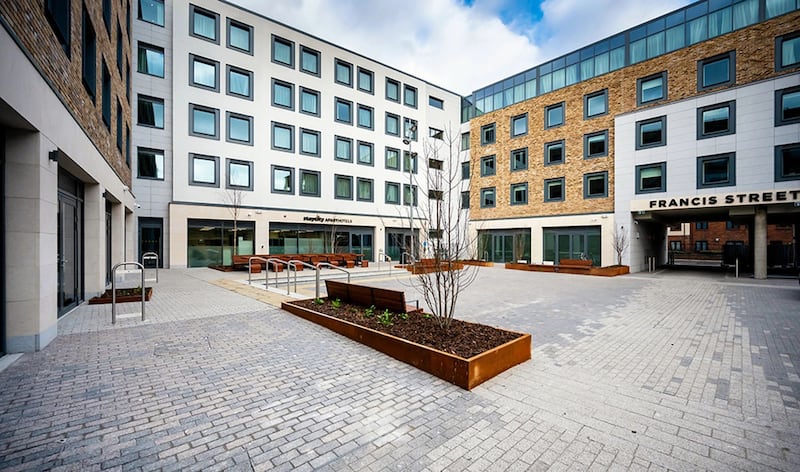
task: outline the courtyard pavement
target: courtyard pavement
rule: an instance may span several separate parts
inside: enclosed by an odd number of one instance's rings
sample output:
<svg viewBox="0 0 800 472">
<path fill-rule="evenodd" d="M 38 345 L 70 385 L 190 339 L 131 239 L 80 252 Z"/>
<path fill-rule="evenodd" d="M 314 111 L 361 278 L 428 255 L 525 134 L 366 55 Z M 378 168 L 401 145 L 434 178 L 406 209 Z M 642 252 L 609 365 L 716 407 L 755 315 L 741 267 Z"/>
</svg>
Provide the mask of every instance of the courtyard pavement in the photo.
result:
<svg viewBox="0 0 800 472">
<path fill-rule="evenodd" d="M 242 274 L 225 274 L 206 269 L 162 270 L 144 323 L 137 317 L 138 303 L 120 305 L 120 321 L 112 327 L 109 305 L 83 305 L 59 321 L 59 337 L 41 352 L 25 354 L 0 373 L 0 470 L 325 470 L 338 471 L 429 470 L 761 470 L 800 471 L 800 287 L 795 280 L 736 279 L 726 275 L 671 271 L 609 278 L 513 271 L 482 267 L 476 280 L 459 299 L 459 318 L 532 333 L 533 358 L 468 392 L 276 308 L 283 296 L 241 284 Z M 417 298 L 410 279 L 397 270 L 357 282 L 406 290 L 408 299 Z M 301 291 L 313 297 L 313 287 L 305 285 Z"/>
</svg>

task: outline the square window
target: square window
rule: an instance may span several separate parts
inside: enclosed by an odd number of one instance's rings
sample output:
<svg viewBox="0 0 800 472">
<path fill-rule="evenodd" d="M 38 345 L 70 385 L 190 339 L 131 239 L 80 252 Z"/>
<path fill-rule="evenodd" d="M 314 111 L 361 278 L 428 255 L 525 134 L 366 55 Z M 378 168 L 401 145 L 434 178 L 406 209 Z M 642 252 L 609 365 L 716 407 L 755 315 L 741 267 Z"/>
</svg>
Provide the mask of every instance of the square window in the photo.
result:
<svg viewBox="0 0 800 472">
<path fill-rule="evenodd" d="M 606 115 L 608 111 L 608 92 L 607 89 L 602 91 L 584 95 L 584 119 L 592 118 L 599 116 Z"/>
<path fill-rule="evenodd" d="M 273 122 L 272 125 L 272 149 L 290 152 L 293 152 L 293 139 L 294 127 L 290 125 Z"/>
<path fill-rule="evenodd" d="M 461 163 L 461 176 L 462 180 L 466 180 L 470 179 L 471 170 L 470 169 L 470 163 L 471 162 L 467 161 Z"/>
<path fill-rule="evenodd" d="M 656 118 L 640 121 L 636 123 L 636 130 L 637 134 L 636 149 L 642 149 L 666 145 L 666 116 L 662 116 Z"/>
<path fill-rule="evenodd" d="M 416 141 L 418 138 L 418 132 L 417 121 L 409 118 L 404 118 L 404 137 L 411 140 Z"/>
<path fill-rule="evenodd" d="M 544 201 L 547 202 L 563 201 L 565 198 L 564 179 L 562 176 L 561 178 L 549 179 L 544 180 Z"/>
<path fill-rule="evenodd" d="M 190 135 L 215 139 L 219 139 L 219 110 L 194 104 L 190 104 Z"/>
<path fill-rule="evenodd" d="M 487 188 L 482 188 L 480 191 L 480 208 L 488 208 L 495 207 L 496 203 L 496 193 L 494 187 Z"/>
<path fill-rule="evenodd" d="M 608 130 L 603 130 L 605 131 L 592 133 L 584 135 L 584 158 L 591 158 L 604 156 L 608 155 L 608 148 L 607 144 L 608 140 Z"/>
<path fill-rule="evenodd" d="M 162 129 L 164 128 L 164 101 L 162 99 L 140 95 L 137 98 L 137 125 L 152 127 Z"/>
<path fill-rule="evenodd" d="M 403 203 L 405 205 L 417 206 L 418 202 L 418 189 L 416 185 L 412 185 L 404 184 L 403 187 L 404 190 Z"/>
<path fill-rule="evenodd" d="M 775 151 L 775 182 L 781 181 L 800 180 L 800 142 L 793 144 L 776 146 Z"/>
<path fill-rule="evenodd" d="M 398 81 L 391 79 L 387 77 L 386 82 L 386 99 L 396 102 L 400 103 L 400 84 Z"/>
<path fill-rule="evenodd" d="M 335 63 L 335 82 L 352 88 L 352 81 L 353 67 L 350 63 L 336 58 Z"/>
<path fill-rule="evenodd" d="M 528 183 L 518 183 L 516 184 L 512 184 L 510 190 L 510 205 L 523 205 L 528 203 Z"/>
<path fill-rule="evenodd" d="M 656 102 L 667 98 L 667 72 L 662 72 L 660 73 L 643 78 L 637 80 L 637 104 L 642 105 L 647 103 Z"/>
<path fill-rule="evenodd" d="M 705 251 L 709 250 L 709 248 L 708 241 L 703 240 L 701 241 L 695 241 L 695 251 Z"/>
<path fill-rule="evenodd" d="M 227 18 L 227 35 L 228 39 L 226 47 L 250 54 L 253 53 L 253 27 L 243 23 Z"/>
<path fill-rule="evenodd" d="M 272 176 L 272 192 L 275 193 L 294 194 L 294 169 L 292 168 L 273 165 L 271 170 Z"/>
<path fill-rule="evenodd" d="M 138 44 L 138 51 L 137 72 L 163 78 L 164 76 L 164 52 L 163 48 L 140 42 Z"/>
<path fill-rule="evenodd" d="M 215 61 L 190 54 L 190 85 L 215 91 L 219 91 L 219 64 Z"/>
<path fill-rule="evenodd" d="M 636 194 L 652 193 L 657 192 L 666 192 L 666 162 L 661 163 L 636 166 Z"/>
<path fill-rule="evenodd" d="M 253 118 L 250 116 L 238 114 L 230 112 L 226 112 L 227 118 L 227 133 L 228 137 L 227 141 L 242 144 L 253 145 Z"/>
<path fill-rule="evenodd" d="M 470 132 L 466 132 L 461 134 L 461 145 L 460 149 L 461 151 L 465 151 L 470 149 Z"/>
<path fill-rule="evenodd" d="M 272 35 L 272 62 L 292 68 L 294 68 L 294 43 L 278 36 Z"/>
<path fill-rule="evenodd" d="M 352 102 L 336 97 L 335 100 L 335 121 L 343 123 L 352 124 Z"/>
<path fill-rule="evenodd" d="M 400 184 L 392 182 L 386 182 L 385 187 L 385 202 L 388 204 L 400 204 Z"/>
<path fill-rule="evenodd" d="M 545 129 L 563 125 L 565 121 L 564 112 L 564 104 L 562 101 L 561 103 L 552 105 L 545 108 Z"/>
<path fill-rule="evenodd" d="M 204 186 L 209 187 L 219 187 L 219 158 L 214 156 L 201 155 L 197 154 L 190 154 L 190 185 Z"/>
<path fill-rule="evenodd" d="M 461 194 L 461 209 L 469 209 L 470 207 L 470 192 L 468 191 L 462 191 Z"/>
<path fill-rule="evenodd" d="M 227 172 L 228 178 L 226 188 L 253 191 L 253 162 L 231 159 L 227 159 Z"/>
<path fill-rule="evenodd" d="M 413 108 L 417 108 L 417 89 L 405 83 L 404 88 L 404 104 Z"/>
<path fill-rule="evenodd" d="M 731 51 L 727 53 L 698 61 L 698 90 L 702 90 L 728 84 L 735 83 L 735 51 Z"/>
<path fill-rule="evenodd" d="M 386 134 L 394 136 L 400 136 L 400 117 L 391 113 L 387 112 L 385 120 Z"/>
<path fill-rule="evenodd" d="M 404 151 L 403 156 L 403 172 L 410 172 L 414 174 L 418 173 L 418 156 L 416 152 L 409 153 L 408 151 Z"/>
<path fill-rule="evenodd" d="M 373 152 L 374 147 L 372 143 L 370 143 L 359 141 L 358 144 L 358 156 L 357 163 L 364 165 L 374 165 Z"/>
<path fill-rule="evenodd" d="M 699 221 L 695 223 L 695 229 L 700 230 L 707 230 L 708 228 L 708 222 L 706 221 Z"/>
<path fill-rule="evenodd" d="M 300 87 L 300 112 L 303 113 L 315 116 L 320 116 L 320 108 L 319 104 L 320 100 L 320 92 L 302 87 Z"/>
<path fill-rule="evenodd" d="M 370 202 L 374 201 L 373 188 L 373 180 L 364 178 L 357 178 L 356 186 L 357 188 L 357 201 L 363 201 Z"/>
<path fill-rule="evenodd" d="M 779 126 L 789 124 L 800 123 L 800 86 L 779 90 L 775 92 L 775 126 Z"/>
<path fill-rule="evenodd" d="M 481 177 L 490 176 L 496 175 L 496 164 L 494 154 L 489 156 L 485 156 L 481 158 L 481 164 L 480 173 Z"/>
<path fill-rule="evenodd" d="M 496 138 L 495 133 L 495 122 L 490 124 L 484 125 L 481 128 L 481 145 L 486 145 L 494 143 Z"/>
<path fill-rule="evenodd" d="M 252 72 L 236 68 L 232 66 L 227 66 L 227 73 L 228 77 L 227 84 L 227 95 L 235 96 L 252 100 L 253 99 L 252 88 L 251 86 L 253 77 Z"/>
<path fill-rule="evenodd" d="M 300 127 L 300 153 L 306 155 L 320 157 L 320 145 L 321 137 L 320 132 L 306 129 Z"/>
<path fill-rule="evenodd" d="M 315 76 L 320 76 L 320 52 L 301 45 L 300 68 L 301 71 Z"/>
<path fill-rule="evenodd" d="M 717 104 L 700 108 L 697 111 L 697 121 L 698 125 L 697 132 L 697 139 L 701 139 L 731 134 L 735 134 L 735 101 L 731 101 L 725 103 Z"/>
<path fill-rule="evenodd" d="M 190 35 L 202 39 L 219 44 L 218 24 L 219 15 L 215 13 L 200 8 L 194 5 L 190 5 Z"/>
<path fill-rule="evenodd" d="M 528 131 L 528 119 L 527 113 L 522 115 L 516 116 L 511 118 L 511 138 L 526 135 Z"/>
<path fill-rule="evenodd" d="M 164 27 L 164 0 L 139 0 L 139 6 L 138 19 L 146 22 Z"/>
<path fill-rule="evenodd" d="M 335 180 L 334 184 L 335 190 L 335 199 L 342 199 L 353 200 L 352 189 L 353 180 L 351 176 L 339 175 L 335 175 Z"/>
<path fill-rule="evenodd" d="M 137 148 L 137 158 L 138 178 L 146 179 L 164 180 L 164 151 L 155 149 L 143 148 Z"/>
<path fill-rule="evenodd" d="M 606 171 L 593 173 L 585 174 L 583 183 L 584 187 L 584 199 L 595 198 L 602 198 L 608 196 L 608 172 Z"/>
<path fill-rule="evenodd" d="M 443 100 L 432 96 L 429 96 L 429 105 L 435 108 L 442 109 L 444 108 L 444 104 Z"/>
<path fill-rule="evenodd" d="M 776 70 L 779 71 L 799 66 L 800 64 L 800 32 L 794 32 L 776 38 L 775 49 L 775 62 Z"/>
<path fill-rule="evenodd" d="M 294 86 L 292 84 L 274 79 L 272 79 L 272 104 L 275 106 L 292 110 L 294 109 L 293 94 L 294 96 Z"/>
<path fill-rule="evenodd" d="M 697 188 L 705 188 L 731 186 L 735 185 L 735 153 L 727 153 L 716 155 L 698 157 L 697 164 Z"/>
<path fill-rule="evenodd" d="M 299 194 L 303 196 L 311 196 L 318 197 L 321 195 L 320 186 L 320 171 L 304 170 L 300 169 L 300 185 Z"/>
<path fill-rule="evenodd" d="M 385 150 L 385 169 L 400 170 L 400 152 L 398 149 L 387 147 Z"/>
<path fill-rule="evenodd" d="M 374 76 L 373 72 L 359 67 L 358 70 L 358 75 L 357 86 L 359 90 L 369 93 L 373 93 L 374 85 Z"/>
<path fill-rule="evenodd" d="M 528 148 L 522 148 L 515 150 L 511 151 L 511 171 L 515 171 L 524 170 L 528 168 Z"/>
<path fill-rule="evenodd" d="M 544 152 L 545 156 L 545 165 L 550 165 L 563 164 L 565 161 L 565 149 L 564 140 L 554 142 L 546 143 Z"/>
<path fill-rule="evenodd" d="M 358 110 L 357 115 L 358 117 L 357 122 L 357 126 L 363 128 L 369 129 L 373 129 L 373 109 L 365 105 L 358 104 Z"/>
<path fill-rule="evenodd" d="M 352 151 L 353 143 L 352 139 L 336 136 L 335 139 L 335 159 L 338 160 L 352 162 Z"/>
</svg>

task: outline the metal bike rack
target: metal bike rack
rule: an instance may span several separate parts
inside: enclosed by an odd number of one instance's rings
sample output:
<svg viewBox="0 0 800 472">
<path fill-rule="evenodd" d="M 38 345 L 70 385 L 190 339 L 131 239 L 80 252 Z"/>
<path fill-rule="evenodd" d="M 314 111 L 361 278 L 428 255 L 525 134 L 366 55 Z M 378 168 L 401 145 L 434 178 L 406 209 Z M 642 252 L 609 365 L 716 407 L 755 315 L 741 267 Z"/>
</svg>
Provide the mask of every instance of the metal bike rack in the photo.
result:
<svg viewBox="0 0 800 472">
<path fill-rule="evenodd" d="M 144 268 L 145 264 L 145 261 L 155 261 L 155 279 L 146 279 L 146 281 L 155 281 L 157 284 L 159 280 L 158 275 L 159 257 L 157 253 L 153 252 L 147 252 L 142 255 L 141 263 Z"/>
<path fill-rule="evenodd" d="M 347 276 L 347 283 L 350 283 L 350 272 L 340 267 L 331 264 L 326 262 L 321 262 L 316 264 L 317 269 L 316 276 L 316 294 L 318 299 L 319 297 L 320 273 L 320 269 L 323 267 L 328 267 L 332 269 L 338 270 L 345 273 Z"/>
<path fill-rule="evenodd" d="M 277 264 L 281 264 L 285 265 L 287 269 L 286 272 L 286 276 L 287 296 L 290 292 L 290 286 L 288 265 L 287 261 L 275 258 L 266 258 L 267 266 L 267 271 L 269 263 Z M 276 290 L 278 287 L 278 273 L 276 269 L 275 274 L 275 284 Z M 268 289 L 268 271 L 266 275 L 265 285 L 265 289 L 269 290 Z"/>
<path fill-rule="evenodd" d="M 118 268 L 130 265 L 138 267 L 141 272 L 141 286 L 142 298 L 141 307 L 142 321 L 145 321 L 145 291 L 146 291 L 144 275 L 144 267 L 141 263 L 133 261 L 126 262 L 122 262 L 115 265 L 112 269 L 112 324 L 116 323 L 117 316 L 116 309 L 116 273 Z"/>
<path fill-rule="evenodd" d="M 412 261 L 409 263 L 413 264 L 415 263 L 415 259 L 413 255 L 411 253 L 407 252 L 403 252 L 401 255 L 401 264 L 405 265 L 409 264 L 408 260 Z"/>
<path fill-rule="evenodd" d="M 309 263 L 304 262 L 299 260 L 292 260 L 288 262 L 289 268 L 294 269 L 294 290 L 297 294 L 297 271 L 296 266 L 301 265 L 299 266 L 307 267 L 313 269 L 318 272 L 317 267 Z M 319 298 L 319 284 L 317 281 L 316 290 L 316 297 L 314 298 Z"/>
<path fill-rule="evenodd" d="M 267 259 L 257 256 L 253 256 L 248 259 L 248 285 L 250 285 L 252 280 L 251 278 L 252 274 L 252 261 L 256 260 L 264 263 L 265 271 L 265 285 L 267 281 L 266 279 L 268 276 L 268 272 Z"/>
</svg>

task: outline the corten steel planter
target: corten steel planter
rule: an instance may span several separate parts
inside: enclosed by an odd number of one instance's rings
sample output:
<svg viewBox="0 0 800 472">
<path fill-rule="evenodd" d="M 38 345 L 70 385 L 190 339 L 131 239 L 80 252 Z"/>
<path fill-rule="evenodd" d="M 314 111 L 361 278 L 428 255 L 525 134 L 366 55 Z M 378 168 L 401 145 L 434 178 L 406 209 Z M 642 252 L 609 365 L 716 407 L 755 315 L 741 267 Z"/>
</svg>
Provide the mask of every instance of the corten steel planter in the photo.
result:
<svg viewBox="0 0 800 472">
<path fill-rule="evenodd" d="M 601 276 L 606 276 L 608 277 L 628 274 L 630 270 L 629 266 L 619 265 L 604 267 L 567 267 L 556 265 L 530 264 L 511 263 L 505 263 L 505 269 L 540 272 L 549 272 L 586 275 Z"/>
<path fill-rule="evenodd" d="M 492 267 L 494 266 L 494 262 L 489 261 L 469 260 L 465 260 L 461 261 L 464 265 L 470 266 L 487 267 Z"/>
<path fill-rule="evenodd" d="M 96 304 L 108 304 L 112 303 L 112 293 L 108 290 L 102 294 L 92 298 L 87 303 L 91 305 Z M 127 295 L 125 296 L 117 295 L 116 299 L 116 303 L 139 302 L 142 300 L 141 293 L 134 295 Z M 148 301 L 151 299 L 153 290 L 152 287 L 147 287 L 145 291 L 145 300 Z M 118 294 L 122 290 L 130 290 L 128 289 L 117 289 Z"/>
<path fill-rule="evenodd" d="M 510 368 L 531 359 L 531 334 L 519 333 L 519 337 L 502 345 L 467 359 L 346 321 L 295 305 L 290 302 L 283 302 L 281 308 L 295 315 L 325 327 L 331 330 L 460 387 L 469 390 Z"/>
</svg>

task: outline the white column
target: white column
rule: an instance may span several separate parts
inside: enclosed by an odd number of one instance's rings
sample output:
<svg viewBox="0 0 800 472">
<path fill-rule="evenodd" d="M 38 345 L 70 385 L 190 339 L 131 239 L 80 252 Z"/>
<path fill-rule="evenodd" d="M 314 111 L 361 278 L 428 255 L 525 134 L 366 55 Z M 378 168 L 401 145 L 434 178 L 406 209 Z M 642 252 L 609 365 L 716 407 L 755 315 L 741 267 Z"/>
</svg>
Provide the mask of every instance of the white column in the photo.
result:
<svg viewBox="0 0 800 472">
<path fill-rule="evenodd" d="M 755 208 L 754 227 L 754 239 L 753 243 L 754 265 L 754 279 L 767 279 L 767 212 L 765 208 L 761 207 Z"/>
<path fill-rule="evenodd" d="M 105 200 L 102 195 L 104 190 L 99 184 L 86 184 L 84 188 L 84 216 L 83 220 L 84 248 L 83 260 L 84 264 L 84 281 L 85 295 L 87 299 L 104 292 L 106 284 L 106 245 L 105 222 Z"/>
</svg>

